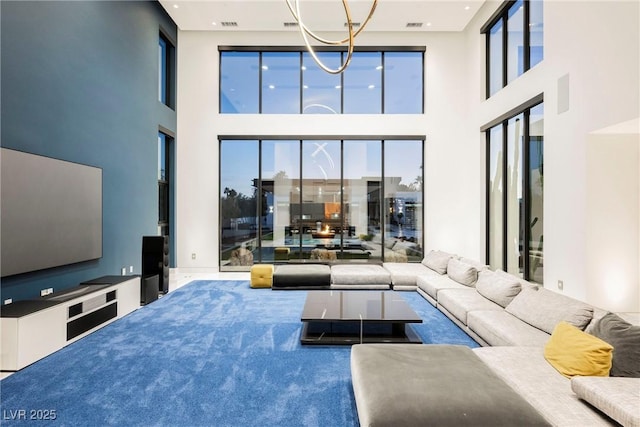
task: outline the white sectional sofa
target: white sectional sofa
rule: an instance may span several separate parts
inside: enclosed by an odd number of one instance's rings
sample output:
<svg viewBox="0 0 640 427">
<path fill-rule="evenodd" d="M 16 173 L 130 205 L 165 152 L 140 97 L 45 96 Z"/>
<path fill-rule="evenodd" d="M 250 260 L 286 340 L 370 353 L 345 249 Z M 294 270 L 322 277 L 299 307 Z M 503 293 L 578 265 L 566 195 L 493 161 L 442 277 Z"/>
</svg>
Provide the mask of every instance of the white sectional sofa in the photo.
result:
<svg viewBox="0 0 640 427">
<path fill-rule="evenodd" d="M 567 323 L 584 332 L 593 333 L 601 325 L 600 320 L 606 315 L 620 320 L 616 327 L 619 331 L 622 319 L 598 308 L 543 288 L 502 271 L 492 271 L 480 263 L 440 251 L 431 251 L 420 264 L 383 263 L 384 268 L 389 271 L 394 289 L 405 290 L 414 289 L 482 345 L 473 352 L 517 393 L 533 406 L 553 426 L 586 426 L 611 425 L 640 426 L 640 378 L 575 376 L 567 379 L 545 359 L 545 349 L 558 323 Z M 613 347 L 615 369 L 618 352 L 635 363 L 633 375 L 640 376 L 640 327 L 626 324 L 628 334 Z M 614 340 L 617 332 L 612 328 Z M 394 401 L 393 396 L 388 396 L 389 401 Z M 409 345 L 406 352 L 413 351 Z"/>
</svg>

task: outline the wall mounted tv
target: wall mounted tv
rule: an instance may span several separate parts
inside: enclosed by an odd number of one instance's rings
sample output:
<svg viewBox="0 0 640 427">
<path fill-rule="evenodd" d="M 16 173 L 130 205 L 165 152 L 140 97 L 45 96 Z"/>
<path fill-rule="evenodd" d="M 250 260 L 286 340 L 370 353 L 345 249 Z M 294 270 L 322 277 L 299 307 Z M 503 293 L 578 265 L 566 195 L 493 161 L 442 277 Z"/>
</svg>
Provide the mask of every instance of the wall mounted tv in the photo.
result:
<svg viewBox="0 0 640 427">
<path fill-rule="evenodd" d="M 0 251 L 0 272 L 3 277 L 102 258 L 102 169 L 94 167 L 3 148 L 0 153 L 1 202 L 0 207 Z"/>
</svg>

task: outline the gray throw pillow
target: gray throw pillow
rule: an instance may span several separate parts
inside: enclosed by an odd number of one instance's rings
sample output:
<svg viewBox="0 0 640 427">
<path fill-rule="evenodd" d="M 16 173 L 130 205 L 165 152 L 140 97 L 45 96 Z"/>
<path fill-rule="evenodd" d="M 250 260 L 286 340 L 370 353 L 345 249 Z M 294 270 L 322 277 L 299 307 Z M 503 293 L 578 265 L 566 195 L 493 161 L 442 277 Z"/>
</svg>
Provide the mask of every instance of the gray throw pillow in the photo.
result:
<svg viewBox="0 0 640 427">
<path fill-rule="evenodd" d="M 448 277 L 457 282 L 464 285 L 469 286 L 474 286 L 478 278 L 478 270 L 474 267 L 459 260 L 454 258 L 450 258 L 448 262 L 447 267 L 447 273 Z"/>
<path fill-rule="evenodd" d="M 612 313 L 608 313 L 599 320 L 594 326 L 591 333 L 614 347 L 612 365 L 610 376 L 619 377 L 629 377 L 640 378 L 640 326 L 634 326 L 618 316 Z"/>
<path fill-rule="evenodd" d="M 555 327 L 559 322 L 564 321 L 582 330 L 586 327 L 593 317 L 593 308 L 587 304 L 574 299 L 543 288 L 538 289 L 525 287 L 505 308 L 507 312 L 517 317 L 521 320 L 529 324 L 550 334 L 552 334 Z"/>
<path fill-rule="evenodd" d="M 514 278 L 509 278 L 501 276 L 491 271 L 486 270 L 478 272 L 478 279 L 476 283 L 476 289 L 481 295 L 490 300 L 503 307 L 505 307 L 522 291 L 522 285 Z"/>
<path fill-rule="evenodd" d="M 424 265 L 442 275 L 447 273 L 447 267 L 449 259 L 453 258 L 453 255 L 440 251 L 430 251 L 425 257 L 422 262 Z"/>
</svg>

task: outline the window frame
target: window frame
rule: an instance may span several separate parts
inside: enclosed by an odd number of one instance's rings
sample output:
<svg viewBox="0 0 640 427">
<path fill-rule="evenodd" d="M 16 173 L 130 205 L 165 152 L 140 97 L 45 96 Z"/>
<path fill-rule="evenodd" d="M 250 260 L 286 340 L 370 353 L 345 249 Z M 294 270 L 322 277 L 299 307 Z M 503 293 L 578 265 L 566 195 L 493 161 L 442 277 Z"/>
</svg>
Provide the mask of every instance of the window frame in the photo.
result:
<svg viewBox="0 0 640 427">
<path fill-rule="evenodd" d="M 165 96 L 163 100 L 160 92 L 158 95 L 159 102 L 174 110 L 176 105 L 176 43 L 161 27 L 159 33 L 159 45 L 164 42 L 164 56 L 158 65 L 160 71 L 159 75 L 164 75 L 164 82 L 160 81 L 158 83 L 158 88 L 163 87 Z"/>
<path fill-rule="evenodd" d="M 299 178 L 302 183 L 303 169 L 303 145 L 305 141 L 336 141 L 340 143 L 341 168 L 340 173 L 341 184 L 344 185 L 344 144 L 348 141 L 380 141 L 381 159 L 380 195 L 385 195 L 385 176 L 384 147 L 386 143 L 392 143 L 396 141 L 420 141 L 422 146 L 421 179 L 424 184 L 425 168 L 425 151 L 426 135 L 355 135 L 346 137 L 335 135 L 218 135 L 218 149 L 220 153 L 223 143 L 237 140 L 244 141 L 256 141 L 258 145 L 258 153 L 257 190 L 257 194 L 262 194 L 262 158 L 263 141 L 293 141 L 299 144 Z M 426 238 L 424 225 L 425 213 L 424 207 L 425 201 L 425 187 L 421 184 L 419 193 L 422 206 L 420 246 L 424 252 Z M 228 270 L 222 264 L 222 224 L 219 222 L 217 232 L 219 237 L 218 254 L 218 264 L 220 271 L 239 271 L 234 269 Z M 262 249 L 262 225 L 259 221 L 257 233 L 258 239 L 257 249 Z M 379 216 L 382 222 L 386 217 L 383 204 L 381 199 Z M 381 226 L 381 238 L 384 243 L 386 237 L 384 222 Z M 268 263 L 272 261 L 260 259 L 254 259 L 254 263 Z M 302 192 L 298 202 L 302 214 L 303 203 Z M 218 166 L 218 182 L 222 182 L 222 171 Z M 222 218 L 221 203 L 218 207 L 218 219 Z M 344 212 L 345 200 L 341 198 L 341 212 Z M 260 213 L 262 198 L 258 202 L 256 211 Z M 221 185 L 217 197 L 221 199 L 223 193 Z M 384 245 L 382 245 L 382 259 L 384 259 Z M 298 243 L 302 250 L 302 240 Z M 220 155 L 219 162 L 224 161 Z M 343 251 L 342 241 L 340 247 Z"/>
<path fill-rule="evenodd" d="M 511 9 L 519 0 L 507 0 L 496 10 L 482 27 L 480 33 L 485 35 L 485 99 L 489 99 L 492 96 L 490 91 L 491 63 L 491 54 L 490 37 L 491 31 L 495 25 L 501 22 L 502 26 L 501 54 L 502 60 L 501 64 L 502 83 L 501 88 L 505 87 L 509 84 L 507 71 L 509 63 L 508 50 L 508 25 L 509 13 Z M 523 0 L 523 44 L 524 54 L 523 73 L 517 76 L 516 78 L 524 74 L 531 69 L 530 4 L 530 0 Z"/>
<path fill-rule="evenodd" d="M 307 52 L 306 46 L 232 46 L 222 45 L 218 46 L 219 58 L 219 82 L 221 82 L 223 77 L 222 68 L 222 60 L 224 52 L 254 52 L 259 54 L 258 110 L 258 114 L 263 114 L 262 109 L 262 77 L 263 73 L 262 64 L 263 53 L 276 52 L 295 52 L 300 54 L 300 107 L 298 112 L 293 114 L 304 115 L 303 74 L 302 66 L 303 62 L 303 54 Z M 381 62 L 382 66 L 381 77 L 381 114 L 385 114 L 384 106 L 385 102 L 385 52 L 391 52 L 395 53 L 410 52 L 422 53 L 422 60 L 421 74 L 422 84 L 422 88 L 420 104 L 420 111 L 412 113 L 397 113 L 400 114 L 424 114 L 425 110 L 425 60 L 426 46 L 359 46 L 354 48 L 354 52 L 377 52 L 381 53 Z M 342 53 L 341 57 L 343 58 L 346 51 L 346 47 L 330 46 L 319 46 L 313 49 L 317 52 L 338 52 Z M 340 99 L 341 105 L 340 114 L 369 114 L 367 113 L 344 113 L 344 73 L 341 73 L 341 80 Z M 219 92 L 218 97 L 218 112 L 221 114 L 244 114 L 242 113 L 230 113 L 222 112 L 222 97 Z"/>
<path fill-rule="evenodd" d="M 485 261 L 488 265 L 490 258 L 490 253 L 491 197 L 490 179 L 491 159 L 490 153 L 491 135 L 490 130 L 498 126 L 502 126 L 502 170 L 506 172 L 508 168 L 508 124 L 509 120 L 521 114 L 523 115 L 523 141 L 519 151 L 523 154 L 522 201 L 523 223 L 531 224 L 531 185 L 529 173 L 530 165 L 530 157 L 525 147 L 529 147 L 531 139 L 530 130 L 530 113 L 533 108 L 544 103 L 544 94 L 541 93 L 484 125 L 480 129 L 485 135 L 484 143 L 485 161 Z M 502 198 L 502 265 L 497 267 L 506 271 L 508 254 L 506 250 L 508 238 L 508 214 L 507 210 L 508 200 L 507 188 L 504 184 Z M 524 233 L 521 237 L 523 241 L 528 243 L 522 245 L 522 253 L 523 263 L 522 267 L 523 277 L 526 281 L 530 279 L 530 257 L 529 244 L 531 233 L 530 227 L 524 227 Z"/>
</svg>

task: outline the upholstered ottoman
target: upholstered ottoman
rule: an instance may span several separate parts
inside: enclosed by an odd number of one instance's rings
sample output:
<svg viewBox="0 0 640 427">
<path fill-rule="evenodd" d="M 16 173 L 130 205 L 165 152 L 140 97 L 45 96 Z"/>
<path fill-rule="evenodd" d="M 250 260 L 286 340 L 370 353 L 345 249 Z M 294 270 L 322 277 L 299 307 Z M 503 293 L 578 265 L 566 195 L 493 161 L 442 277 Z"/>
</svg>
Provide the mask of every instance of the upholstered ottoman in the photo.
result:
<svg viewBox="0 0 640 427">
<path fill-rule="evenodd" d="M 271 288 L 273 281 L 274 266 L 271 264 L 256 264 L 251 267 L 250 278 L 250 288 Z"/>
<path fill-rule="evenodd" d="M 351 349 L 351 375 L 360 426 L 542 426 L 550 425 L 535 409 L 500 378 L 468 347 L 451 345 L 379 344 L 356 344 Z"/>
<path fill-rule="evenodd" d="M 305 264 L 295 264 L 277 265 L 274 272 L 272 289 L 329 289 L 331 281 L 331 271 L 329 266 L 324 264 Z"/>
<path fill-rule="evenodd" d="M 357 263 L 351 264 L 340 264 L 331 266 L 331 289 L 390 289 L 391 277 L 389 271 L 385 270 L 382 266 L 373 264 Z"/>
</svg>

